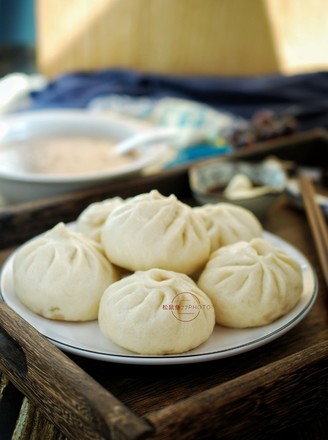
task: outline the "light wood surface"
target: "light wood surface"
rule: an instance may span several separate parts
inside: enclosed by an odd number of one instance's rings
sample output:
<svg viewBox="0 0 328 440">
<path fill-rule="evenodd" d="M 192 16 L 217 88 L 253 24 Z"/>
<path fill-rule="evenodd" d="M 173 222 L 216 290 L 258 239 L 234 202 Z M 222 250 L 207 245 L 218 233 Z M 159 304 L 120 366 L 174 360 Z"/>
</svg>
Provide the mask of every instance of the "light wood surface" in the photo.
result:
<svg viewBox="0 0 328 440">
<path fill-rule="evenodd" d="M 156 73 L 195 75 L 251 75 L 271 73 L 292 73 L 317 70 L 328 66 L 328 9 L 325 0 L 312 0 L 310 6 L 308 0 L 92 0 L 36 0 L 37 34 L 37 59 L 39 70 L 49 77 L 73 71 L 121 67 Z"/>
</svg>

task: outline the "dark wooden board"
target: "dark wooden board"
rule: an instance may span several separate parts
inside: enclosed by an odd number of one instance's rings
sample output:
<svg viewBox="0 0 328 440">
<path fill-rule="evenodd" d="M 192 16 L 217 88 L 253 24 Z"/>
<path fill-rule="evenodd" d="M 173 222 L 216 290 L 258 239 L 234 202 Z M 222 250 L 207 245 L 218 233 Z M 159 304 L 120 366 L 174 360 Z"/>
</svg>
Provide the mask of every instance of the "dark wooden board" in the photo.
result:
<svg viewBox="0 0 328 440">
<path fill-rule="evenodd" d="M 96 397 L 102 395 L 108 408 L 105 419 L 114 426 L 118 419 L 111 416 L 116 401 L 131 423 L 135 422 L 142 429 L 133 433 L 114 429 L 109 438 L 146 438 L 171 439 L 218 438 L 227 439 L 270 438 L 268 432 L 274 437 L 281 433 L 288 433 L 295 438 L 304 438 L 305 428 L 310 429 L 312 438 L 327 438 L 328 378 L 328 294 L 304 212 L 293 207 L 283 195 L 272 208 L 263 222 L 264 228 L 287 240 L 305 254 L 318 274 L 319 292 L 315 305 L 307 317 L 289 332 L 264 346 L 229 358 L 196 364 L 161 366 L 149 366 L 109 363 L 61 353 L 45 340 L 38 345 L 30 340 L 32 333 L 18 331 L 16 319 L 10 320 L 8 314 L 5 328 L 16 334 L 17 343 L 33 371 L 27 376 L 4 358 L 0 363 L 0 368 L 58 428 L 71 438 L 90 438 L 90 432 L 99 432 L 99 405 Z M 155 188 L 168 195 L 173 192 L 180 198 L 192 202 L 188 180 L 188 170 L 184 168 L 130 182 L 124 182 L 113 186 L 3 209 L 0 214 L 1 247 L 0 260 L 4 261 L 11 251 L 8 246 L 14 246 L 60 221 L 71 221 L 91 202 L 117 195 L 125 197 Z M 313 137 L 298 139 L 299 154 L 305 162 L 304 149 L 312 152 L 311 161 L 322 163 L 327 150 L 325 132 Z M 280 146 L 268 151 L 282 154 L 286 159 L 297 158 L 294 142 L 284 148 Z M 52 384 L 51 358 L 54 354 L 60 385 Z M 266 152 L 259 148 L 255 156 L 247 155 L 248 159 L 261 159 Z M 89 391 L 87 399 L 78 377 L 83 377 Z M 66 411 L 57 413 L 53 409 L 57 403 Z M 64 395 L 69 382 L 71 386 L 66 403 Z M 82 408 L 83 417 L 78 415 L 77 408 Z M 154 433 L 150 430 L 149 425 L 154 427 Z"/>
</svg>

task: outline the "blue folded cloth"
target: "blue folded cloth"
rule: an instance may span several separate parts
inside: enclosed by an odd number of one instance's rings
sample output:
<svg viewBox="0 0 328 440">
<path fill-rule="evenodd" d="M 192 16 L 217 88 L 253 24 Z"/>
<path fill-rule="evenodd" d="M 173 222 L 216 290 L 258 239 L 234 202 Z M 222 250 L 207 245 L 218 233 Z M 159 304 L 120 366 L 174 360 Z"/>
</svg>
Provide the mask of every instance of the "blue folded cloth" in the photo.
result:
<svg viewBox="0 0 328 440">
<path fill-rule="evenodd" d="M 153 74 L 121 69 L 107 69 L 107 70 L 88 72 L 78 72 L 59 76 L 48 83 L 46 87 L 31 94 L 32 108 L 36 109 L 45 108 L 86 108 L 92 100 L 98 97 L 112 95 L 127 95 L 137 97 L 150 97 L 154 99 L 171 96 L 206 104 L 217 110 L 227 112 L 248 119 L 261 109 L 269 109 L 280 114 L 289 114 L 296 117 L 299 121 L 301 130 L 328 126 L 328 72 L 317 72 L 287 76 L 283 75 L 269 75 L 250 77 L 213 77 L 181 76 Z"/>
</svg>

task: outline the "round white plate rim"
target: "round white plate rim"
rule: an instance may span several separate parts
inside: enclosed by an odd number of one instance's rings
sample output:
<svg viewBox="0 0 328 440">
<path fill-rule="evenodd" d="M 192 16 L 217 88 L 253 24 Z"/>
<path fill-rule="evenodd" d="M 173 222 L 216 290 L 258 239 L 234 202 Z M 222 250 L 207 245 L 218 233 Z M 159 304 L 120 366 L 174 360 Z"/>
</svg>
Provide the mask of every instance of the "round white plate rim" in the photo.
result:
<svg viewBox="0 0 328 440">
<path fill-rule="evenodd" d="M 41 128 L 42 124 L 47 123 L 52 125 L 51 132 L 60 133 L 64 125 L 66 127 L 69 121 L 75 124 L 81 123 L 80 129 L 84 134 L 89 131 L 84 127 L 89 127 L 93 130 L 97 127 L 102 127 L 104 131 L 108 131 L 107 136 L 109 136 L 110 126 L 122 133 L 125 131 L 130 136 L 138 135 L 146 130 L 146 129 L 121 116 L 107 115 L 80 109 L 63 109 L 59 110 L 49 110 L 25 112 L 10 115 L 0 121 L 0 146 L 3 141 L 15 139 L 15 128 L 11 129 L 13 133 L 10 137 L 6 136 L 6 129 L 9 133 L 11 124 L 15 127 L 15 124 L 25 126 L 25 131 L 28 125 L 39 123 Z M 136 149 L 141 153 L 140 158 L 127 165 L 118 169 L 98 172 L 92 172 L 74 176 L 66 175 L 56 175 L 34 174 L 20 171 L 14 172 L 8 172 L 0 169 L 0 177 L 9 180 L 36 183 L 48 183 L 57 184 L 80 182 L 89 182 L 121 176 L 138 171 L 152 164 L 163 156 L 167 151 L 167 145 L 164 143 L 159 143 L 155 147 L 147 146 L 144 148 L 141 146 Z M 48 133 L 44 128 L 35 133 Z M 124 136 L 122 142 L 128 137 Z"/>
<path fill-rule="evenodd" d="M 1 277 L 1 289 L 3 298 L 6 304 L 33 326 L 51 342 L 64 351 L 84 357 L 110 362 L 139 365 L 161 365 L 195 363 L 220 359 L 240 354 L 259 347 L 281 336 L 294 327 L 309 313 L 317 297 L 318 285 L 316 274 L 308 260 L 299 250 L 281 238 L 265 230 L 264 237 L 277 246 L 282 248 L 288 253 L 298 260 L 302 268 L 303 276 L 310 285 L 311 289 L 304 291 L 301 301 L 291 312 L 271 324 L 253 329 L 227 329 L 216 325 L 213 333 L 209 339 L 216 337 L 216 333 L 222 331 L 239 333 L 245 336 L 253 331 L 258 332 L 264 331 L 263 335 L 247 341 L 236 345 L 210 352 L 198 352 L 205 343 L 195 349 L 185 353 L 173 355 L 146 356 L 132 353 L 117 347 L 121 353 L 103 352 L 69 343 L 55 337 L 53 327 L 67 324 L 48 320 L 32 313 L 19 302 L 12 288 L 12 265 L 15 252 L 11 254 L 3 265 Z M 68 323 L 73 327 L 97 326 L 95 330 L 101 335 L 97 321 L 86 323 Z M 42 331 L 42 325 L 45 321 L 50 331 Z"/>
</svg>

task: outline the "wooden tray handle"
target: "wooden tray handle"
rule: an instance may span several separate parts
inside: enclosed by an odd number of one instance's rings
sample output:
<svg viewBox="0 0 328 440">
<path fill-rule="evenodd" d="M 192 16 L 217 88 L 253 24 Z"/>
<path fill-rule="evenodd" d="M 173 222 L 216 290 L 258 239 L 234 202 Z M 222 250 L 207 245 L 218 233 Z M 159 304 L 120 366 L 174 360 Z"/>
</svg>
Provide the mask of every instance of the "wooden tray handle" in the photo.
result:
<svg viewBox="0 0 328 440">
<path fill-rule="evenodd" d="M 147 437 L 153 430 L 150 424 L 138 417 L 107 391 L 66 356 L 56 347 L 49 342 L 36 330 L 0 300 L 0 367 L 18 389 L 24 393 L 33 403 L 37 404 L 46 417 L 50 420 L 70 439 L 138 439 Z"/>
</svg>

